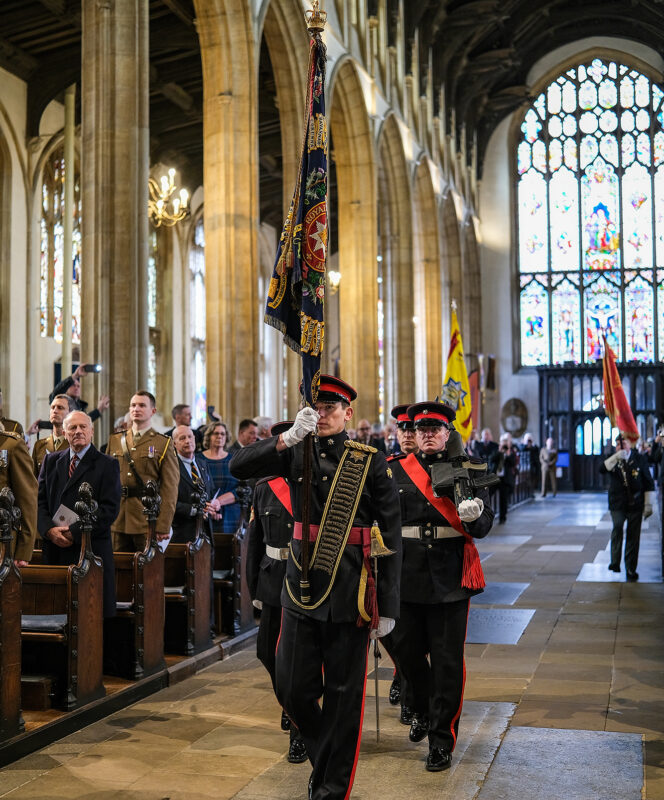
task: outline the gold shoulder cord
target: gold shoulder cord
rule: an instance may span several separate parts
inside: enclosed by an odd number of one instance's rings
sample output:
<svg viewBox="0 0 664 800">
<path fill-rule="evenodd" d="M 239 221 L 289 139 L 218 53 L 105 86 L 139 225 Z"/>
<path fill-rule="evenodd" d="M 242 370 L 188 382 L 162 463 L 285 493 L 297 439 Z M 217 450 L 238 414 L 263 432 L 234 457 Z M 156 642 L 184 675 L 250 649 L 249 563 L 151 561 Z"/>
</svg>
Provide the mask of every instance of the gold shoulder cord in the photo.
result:
<svg viewBox="0 0 664 800">
<path fill-rule="evenodd" d="M 336 575 L 352 526 L 373 457 L 377 449 L 347 439 L 345 449 L 335 474 L 323 513 L 315 546 L 310 565 L 311 569 L 317 568 L 328 573 L 330 577 L 328 587 L 319 600 L 312 604 L 304 604 L 294 595 L 287 577 L 285 582 L 289 596 L 296 606 L 306 610 L 313 610 L 319 607 L 330 594 Z M 298 569 L 302 568 L 293 554 L 291 541 L 290 545 L 291 555 Z"/>
</svg>

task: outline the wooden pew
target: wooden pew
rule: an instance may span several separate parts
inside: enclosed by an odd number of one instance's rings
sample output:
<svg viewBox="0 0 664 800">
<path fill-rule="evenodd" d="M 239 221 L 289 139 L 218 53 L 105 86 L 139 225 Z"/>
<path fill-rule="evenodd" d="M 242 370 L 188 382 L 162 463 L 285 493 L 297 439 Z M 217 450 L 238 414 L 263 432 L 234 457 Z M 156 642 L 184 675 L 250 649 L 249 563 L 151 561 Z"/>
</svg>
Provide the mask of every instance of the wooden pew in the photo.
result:
<svg viewBox="0 0 664 800">
<path fill-rule="evenodd" d="M 21 714 L 21 632 L 20 628 L 21 610 L 21 580 L 19 571 L 11 556 L 11 529 L 18 523 L 20 513 L 14 504 L 14 498 L 9 488 L 5 487 L 0 491 L 0 741 L 10 738 L 24 731 L 24 724 Z"/>
<path fill-rule="evenodd" d="M 104 628 L 105 672 L 136 681 L 165 669 L 164 652 L 164 556 L 157 543 L 155 535 L 155 524 L 159 511 L 160 500 L 155 482 L 149 481 L 146 487 L 148 493 L 142 499 L 148 519 L 149 534 L 143 552 L 114 552 L 117 604 L 117 616 L 107 620 Z"/>
<path fill-rule="evenodd" d="M 90 485 L 83 482 L 79 490 L 79 496 L 88 498 L 75 503 L 75 509 L 82 522 L 81 555 L 77 564 L 68 566 L 32 565 L 21 568 L 22 588 L 22 608 L 21 627 L 23 675 L 43 675 L 46 670 L 55 675 L 55 703 L 65 710 L 73 710 L 106 695 L 102 680 L 103 646 L 103 569 L 101 559 L 93 554 L 89 543 L 96 506 Z"/>
<path fill-rule="evenodd" d="M 167 652 L 192 655 L 205 649 L 211 645 L 210 628 L 211 544 L 208 538 L 201 534 L 200 526 L 197 526 L 197 537 L 195 541 L 182 544 L 169 543 L 164 555 L 164 586 L 166 606 L 165 615 L 164 645 Z"/>
<path fill-rule="evenodd" d="M 234 534 L 216 533 L 214 537 L 214 554 L 213 577 L 214 599 L 214 626 L 217 634 L 235 635 L 234 594 L 233 567 L 233 548 Z"/>
</svg>

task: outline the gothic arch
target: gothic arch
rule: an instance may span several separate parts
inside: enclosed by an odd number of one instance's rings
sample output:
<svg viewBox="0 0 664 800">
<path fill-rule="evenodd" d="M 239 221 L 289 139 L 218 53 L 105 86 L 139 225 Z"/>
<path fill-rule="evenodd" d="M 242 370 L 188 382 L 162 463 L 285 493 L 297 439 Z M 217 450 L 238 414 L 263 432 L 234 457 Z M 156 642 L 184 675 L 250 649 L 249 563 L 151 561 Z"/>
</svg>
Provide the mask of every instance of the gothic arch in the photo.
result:
<svg viewBox="0 0 664 800">
<path fill-rule="evenodd" d="M 277 91 L 279 110 L 283 163 L 284 216 L 288 210 L 294 188 L 302 138 L 306 74 L 308 59 L 308 39 L 301 3 L 296 0 L 271 0 L 266 9 L 262 32 L 270 54 Z"/>
<path fill-rule="evenodd" d="M 412 319 L 414 315 L 413 292 L 411 196 L 408 168 L 398 123 L 394 114 L 390 114 L 383 124 L 379 137 L 378 152 L 378 208 L 379 234 L 381 246 L 385 328 L 384 333 L 386 414 L 395 404 L 411 400 L 415 378 L 414 359 L 415 342 Z"/>
<path fill-rule="evenodd" d="M 233 427 L 254 408 L 258 394 L 258 362 L 253 356 L 258 352 L 257 253 L 258 223 L 257 124 L 257 53 L 250 5 L 232 0 L 194 0 L 201 49 L 204 105 L 204 163 L 207 302 L 207 375 L 208 401 L 217 406 L 228 423 Z M 247 358 L 241 357 L 242 352 L 252 354 Z"/>
<path fill-rule="evenodd" d="M 443 374 L 443 355 L 442 332 L 443 305 L 440 248 L 437 207 L 429 160 L 424 156 L 417 165 L 414 176 L 413 207 L 414 231 L 414 249 L 415 314 L 418 320 L 416 334 L 416 384 L 418 393 L 422 399 L 432 399 L 441 393 Z"/>
<path fill-rule="evenodd" d="M 379 418 L 378 388 L 379 384 L 378 365 L 377 268 L 376 171 L 374 142 L 362 87 L 355 66 L 346 58 L 330 77 L 330 122 L 337 176 L 339 270 L 343 274 L 339 290 L 340 312 L 340 373 L 351 384 L 362 388 L 357 404 L 356 414 L 374 420 Z"/>
</svg>

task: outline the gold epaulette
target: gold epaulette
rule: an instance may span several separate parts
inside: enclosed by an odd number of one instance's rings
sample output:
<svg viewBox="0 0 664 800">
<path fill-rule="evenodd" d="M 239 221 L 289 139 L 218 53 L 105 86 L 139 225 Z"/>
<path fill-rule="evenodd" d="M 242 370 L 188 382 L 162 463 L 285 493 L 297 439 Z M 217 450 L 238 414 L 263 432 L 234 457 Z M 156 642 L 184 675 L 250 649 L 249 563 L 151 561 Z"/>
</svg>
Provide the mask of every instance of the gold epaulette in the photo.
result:
<svg viewBox="0 0 664 800">
<path fill-rule="evenodd" d="M 377 448 L 367 445 L 358 442 L 354 440 L 349 439 L 344 442 L 344 446 L 365 452 L 374 454 L 378 452 Z"/>
</svg>

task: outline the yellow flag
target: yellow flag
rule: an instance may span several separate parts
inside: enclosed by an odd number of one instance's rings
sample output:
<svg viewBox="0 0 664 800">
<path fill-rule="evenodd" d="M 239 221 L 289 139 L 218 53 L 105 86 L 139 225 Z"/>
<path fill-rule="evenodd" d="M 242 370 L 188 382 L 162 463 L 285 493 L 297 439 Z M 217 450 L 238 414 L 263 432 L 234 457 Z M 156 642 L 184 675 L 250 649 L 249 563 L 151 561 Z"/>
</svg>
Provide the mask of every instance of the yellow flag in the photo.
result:
<svg viewBox="0 0 664 800">
<path fill-rule="evenodd" d="M 471 405 L 471 395 L 467 372 L 464 358 L 462 341 L 456 311 L 453 307 L 451 319 L 451 339 L 444 381 L 440 400 L 456 410 L 455 427 L 460 433 L 465 444 L 468 439 L 472 430 Z"/>
</svg>

